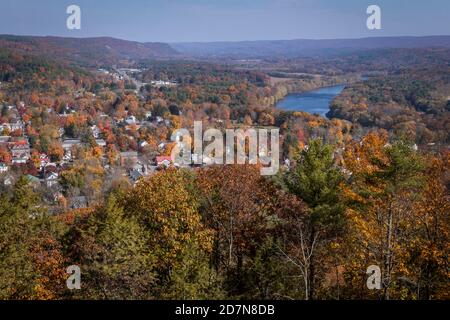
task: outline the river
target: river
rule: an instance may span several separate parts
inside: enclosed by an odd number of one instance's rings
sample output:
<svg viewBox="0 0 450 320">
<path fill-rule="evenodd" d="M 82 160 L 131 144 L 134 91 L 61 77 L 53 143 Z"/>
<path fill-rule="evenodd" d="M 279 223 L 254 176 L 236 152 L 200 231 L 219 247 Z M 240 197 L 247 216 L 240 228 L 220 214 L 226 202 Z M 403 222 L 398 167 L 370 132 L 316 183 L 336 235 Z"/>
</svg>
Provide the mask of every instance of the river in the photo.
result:
<svg viewBox="0 0 450 320">
<path fill-rule="evenodd" d="M 326 118 L 326 114 L 329 110 L 330 104 L 333 99 L 339 94 L 340 94 L 345 87 L 345 85 L 335 85 L 337 86 L 326 87 L 318 89 L 300 93 L 295 93 L 289 94 L 283 99 L 278 102 L 276 106 L 281 109 L 291 111 L 302 111 L 320 115 Z"/>
</svg>

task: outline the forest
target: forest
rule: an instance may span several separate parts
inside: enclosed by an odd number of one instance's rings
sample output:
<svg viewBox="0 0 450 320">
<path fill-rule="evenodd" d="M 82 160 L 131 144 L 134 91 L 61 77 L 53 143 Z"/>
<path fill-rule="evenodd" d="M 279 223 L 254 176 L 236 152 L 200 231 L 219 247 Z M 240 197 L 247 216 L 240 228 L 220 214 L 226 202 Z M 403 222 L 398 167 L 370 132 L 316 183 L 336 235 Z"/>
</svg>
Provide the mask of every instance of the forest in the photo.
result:
<svg viewBox="0 0 450 320">
<path fill-rule="evenodd" d="M 0 298 L 5 299 L 213 299 L 224 298 L 247 299 L 448 299 L 448 183 L 450 159 L 421 154 L 401 139 L 388 145 L 386 131 L 369 133 L 362 141 L 348 144 L 337 166 L 333 147 L 318 140 L 310 140 L 308 150 L 297 154 L 295 167 L 269 180 L 260 176 L 258 168 L 252 165 L 217 166 L 193 171 L 167 169 L 138 182 L 132 189 L 122 185 L 111 186 L 101 204 L 56 215 L 49 214 L 38 195 L 24 178 L 19 179 L 11 190 L 2 194 L 0 209 L 1 246 L 0 273 Z M 69 264 L 79 265 L 83 273 L 83 290 L 70 291 L 65 286 L 65 267 Z M 384 288 L 378 292 L 366 289 L 366 267 L 373 264 L 379 265 L 382 270 Z"/>
<path fill-rule="evenodd" d="M 366 299 L 449 299 L 450 165 L 450 50 L 443 48 L 410 48 L 365 50 L 310 57 L 269 57 L 253 61 L 178 56 L 164 45 L 127 43 L 106 38 L 99 42 L 84 42 L 84 49 L 79 49 L 75 40 L 41 39 L 1 36 L 0 45 L 0 299 L 273 299 L 277 300 Z M 280 128 L 280 171 L 276 176 L 262 177 L 258 165 L 205 165 L 182 168 L 162 164 L 175 146 L 170 135 L 179 128 L 191 129 L 194 121 L 202 121 L 204 128 L 228 129 L 257 127 Z M 343 83 L 346 89 L 333 100 L 327 117 L 298 111 L 283 111 L 274 105 L 287 94 Z M 67 289 L 67 266 L 78 265 L 82 273 L 81 290 Z M 381 290 L 367 289 L 367 267 L 377 265 L 383 277 Z M 104 54 L 105 42 L 114 49 Z"/>
</svg>

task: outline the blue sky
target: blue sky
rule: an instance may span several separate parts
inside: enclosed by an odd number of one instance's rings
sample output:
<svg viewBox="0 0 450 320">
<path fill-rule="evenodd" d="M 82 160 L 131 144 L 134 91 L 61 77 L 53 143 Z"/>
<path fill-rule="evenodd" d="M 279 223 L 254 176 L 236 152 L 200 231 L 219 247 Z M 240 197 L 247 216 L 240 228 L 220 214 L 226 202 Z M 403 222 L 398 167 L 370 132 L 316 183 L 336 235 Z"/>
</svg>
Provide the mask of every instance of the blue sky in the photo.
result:
<svg viewBox="0 0 450 320">
<path fill-rule="evenodd" d="M 145 42 L 150 41 L 175 42 L 194 41 L 224 41 L 247 40 L 348 38 L 375 36 L 420 35 L 450 35 L 450 0 L 444 0 L 208 0 L 37 0 L 0 0 L 0 34 L 39 35 L 50 35 L 79 37 L 108 36 Z M 376 4 L 381 7 L 382 17 L 382 30 L 367 30 L 366 25 L 366 7 L 371 4 Z M 82 18 L 81 30 L 67 30 L 66 25 L 66 9 L 71 3 L 81 6 Z"/>
</svg>

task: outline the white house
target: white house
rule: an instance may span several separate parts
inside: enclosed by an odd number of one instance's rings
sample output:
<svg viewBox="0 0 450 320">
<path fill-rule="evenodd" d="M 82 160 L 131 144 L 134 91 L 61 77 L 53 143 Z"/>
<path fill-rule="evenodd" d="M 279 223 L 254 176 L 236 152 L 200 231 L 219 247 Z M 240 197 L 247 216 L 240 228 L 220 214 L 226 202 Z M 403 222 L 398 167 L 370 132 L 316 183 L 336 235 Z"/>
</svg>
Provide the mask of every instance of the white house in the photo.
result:
<svg viewBox="0 0 450 320">
<path fill-rule="evenodd" d="M 95 141 L 97 145 L 101 147 L 105 147 L 106 145 L 106 141 L 103 139 L 96 139 Z"/>
<path fill-rule="evenodd" d="M 47 174 L 44 180 L 47 187 L 51 187 L 57 184 L 58 183 L 58 179 L 59 177 L 58 173 L 54 172 L 49 172 L 51 173 Z"/>
<path fill-rule="evenodd" d="M 9 167 L 4 163 L 0 163 L 0 173 L 4 173 L 8 171 L 9 169 Z"/>
</svg>

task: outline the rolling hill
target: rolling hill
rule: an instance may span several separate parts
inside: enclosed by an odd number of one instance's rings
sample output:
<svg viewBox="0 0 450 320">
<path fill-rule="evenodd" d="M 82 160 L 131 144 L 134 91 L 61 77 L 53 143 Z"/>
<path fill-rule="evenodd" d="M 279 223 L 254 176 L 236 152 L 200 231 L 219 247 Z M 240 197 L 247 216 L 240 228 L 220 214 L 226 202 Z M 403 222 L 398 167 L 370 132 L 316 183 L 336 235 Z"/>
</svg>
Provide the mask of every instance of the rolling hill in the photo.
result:
<svg viewBox="0 0 450 320">
<path fill-rule="evenodd" d="M 50 57 L 78 64 L 93 66 L 98 66 L 114 64 L 121 62 L 132 61 L 155 58 L 165 58 L 177 55 L 177 51 L 167 44 L 154 42 L 143 43 L 112 38 L 108 37 L 90 38 L 39 37 L 33 36 L 24 36 L 0 35 L 0 49 L 5 49 L 22 53 Z"/>
<path fill-rule="evenodd" d="M 422 37 L 376 37 L 353 39 L 306 40 L 308 39 L 286 40 L 261 41 L 223 42 L 210 42 L 202 43 L 198 42 L 190 43 L 172 43 L 171 46 L 179 52 L 183 54 L 201 57 L 222 57 L 245 58 L 286 57 L 294 57 L 324 55 L 347 53 L 364 50 L 395 48 L 409 48 L 450 47 L 450 36 L 426 36 Z"/>
</svg>

